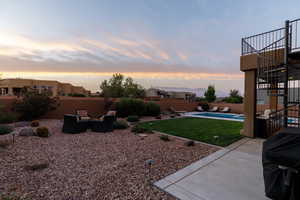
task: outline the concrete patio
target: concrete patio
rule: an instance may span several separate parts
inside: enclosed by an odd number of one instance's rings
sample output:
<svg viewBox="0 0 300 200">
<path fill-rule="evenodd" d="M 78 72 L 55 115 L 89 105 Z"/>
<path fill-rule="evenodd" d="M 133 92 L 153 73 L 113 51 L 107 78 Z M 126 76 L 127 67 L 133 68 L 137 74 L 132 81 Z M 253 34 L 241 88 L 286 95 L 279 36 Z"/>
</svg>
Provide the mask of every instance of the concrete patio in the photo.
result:
<svg viewBox="0 0 300 200">
<path fill-rule="evenodd" d="M 263 175 L 261 161 L 261 153 L 263 140 L 257 139 L 251 139 L 245 138 L 227 147 L 222 149 L 205 158 L 200 160 L 181 170 L 155 183 L 156 186 L 176 197 L 182 200 L 262 200 L 267 200 L 264 194 L 264 188 Z"/>
</svg>

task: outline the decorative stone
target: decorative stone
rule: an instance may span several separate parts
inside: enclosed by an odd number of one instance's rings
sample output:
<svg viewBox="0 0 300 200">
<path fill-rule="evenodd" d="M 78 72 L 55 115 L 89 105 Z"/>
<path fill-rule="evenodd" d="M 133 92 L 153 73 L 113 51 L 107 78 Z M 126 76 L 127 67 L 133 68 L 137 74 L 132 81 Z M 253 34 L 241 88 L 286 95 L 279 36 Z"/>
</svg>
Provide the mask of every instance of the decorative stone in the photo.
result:
<svg viewBox="0 0 300 200">
<path fill-rule="evenodd" d="M 137 134 L 141 137 L 144 138 L 148 136 L 147 134 Z"/>
<path fill-rule="evenodd" d="M 35 134 L 34 130 L 31 128 L 24 128 L 20 130 L 19 135 L 20 136 L 34 136 Z"/>
</svg>

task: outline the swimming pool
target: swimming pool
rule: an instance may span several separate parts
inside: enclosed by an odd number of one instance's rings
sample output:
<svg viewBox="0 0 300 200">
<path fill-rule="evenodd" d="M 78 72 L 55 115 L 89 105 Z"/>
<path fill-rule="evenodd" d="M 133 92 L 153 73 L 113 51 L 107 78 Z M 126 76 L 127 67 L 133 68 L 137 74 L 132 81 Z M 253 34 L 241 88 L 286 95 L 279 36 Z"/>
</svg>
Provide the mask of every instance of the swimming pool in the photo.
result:
<svg viewBox="0 0 300 200">
<path fill-rule="evenodd" d="M 243 114 L 224 113 L 215 112 L 188 112 L 190 113 L 185 113 L 184 116 L 191 117 L 197 117 L 201 118 L 216 119 L 225 120 L 238 121 L 243 122 L 245 118 Z M 288 120 L 289 123 L 297 123 L 298 121 L 298 119 L 297 118 L 293 118 L 289 117 Z"/>
<path fill-rule="evenodd" d="M 189 112 L 191 113 L 186 113 L 185 116 L 192 117 L 207 118 L 214 119 L 229 120 L 234 121 L 238 121 L 243 122 L 245 118 L 244 115 L 240 114 L 225 113 L 211 112 Z"/>
</svg>

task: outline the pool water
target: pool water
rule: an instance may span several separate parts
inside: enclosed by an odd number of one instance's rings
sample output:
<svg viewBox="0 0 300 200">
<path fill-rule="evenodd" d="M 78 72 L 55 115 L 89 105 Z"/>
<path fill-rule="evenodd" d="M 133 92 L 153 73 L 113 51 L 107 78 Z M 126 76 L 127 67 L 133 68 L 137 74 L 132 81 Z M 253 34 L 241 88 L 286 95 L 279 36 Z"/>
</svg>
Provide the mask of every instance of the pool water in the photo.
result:
<svg viewBox="0 0 300 200">
<path fill-rule="evenodd" d="M 200 112 L 202 113 L 197 112 L 193 112 L 191 113 L 187 113 L 186 116 L 193 117 L 207 118 L 214 119 L 222 119 L 226 120 L 239 121 L 243 122 L 245 118 L 246 117 L 242 114 L 223 113 L 221 113 L 215 112 L 217 113 L 209 112 Z M 289 118 L 288 121 L 289 123 L 293 123 L 296 122 L 296 119 L 292 118 Z"/>
<path fill-rule="evenodd" d="M 220 118 L 224 119 L 240 121 L 244 121 L 245 118 L 244 115 L 238 114 L 221 113 L 204 112 L 202 113 L 194 113 L 190 115 L 195 116 L 209 118 Z"/>
</svg>

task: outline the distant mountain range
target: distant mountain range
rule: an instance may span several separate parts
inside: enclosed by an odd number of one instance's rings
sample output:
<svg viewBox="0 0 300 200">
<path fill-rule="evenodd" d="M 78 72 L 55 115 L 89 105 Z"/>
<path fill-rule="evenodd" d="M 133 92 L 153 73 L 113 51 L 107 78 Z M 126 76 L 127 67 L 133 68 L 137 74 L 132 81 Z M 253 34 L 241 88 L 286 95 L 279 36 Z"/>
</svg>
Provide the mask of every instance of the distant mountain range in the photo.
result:
<svg viewBox="0 0 300 200">
<path fill-rule="evenodd" d="M 195 93 L 197 97 L 203 97 L 206 90 L 206 88 L 185 88 L 169 87 L 152 87 L 155 88 L 167 91 L 182 92 L 190 92 Z M 228 96 L 228 92 L 220 91 L 221 90 L 216 90 L 216 96 L 219 97 L 224 97 Z"/>
</svg>

